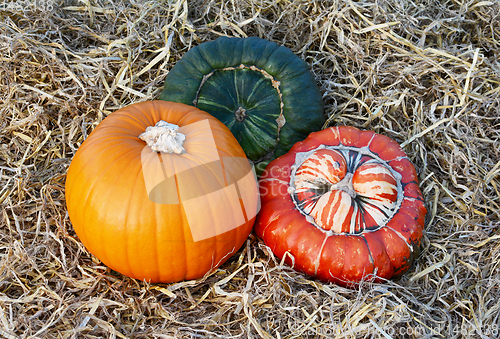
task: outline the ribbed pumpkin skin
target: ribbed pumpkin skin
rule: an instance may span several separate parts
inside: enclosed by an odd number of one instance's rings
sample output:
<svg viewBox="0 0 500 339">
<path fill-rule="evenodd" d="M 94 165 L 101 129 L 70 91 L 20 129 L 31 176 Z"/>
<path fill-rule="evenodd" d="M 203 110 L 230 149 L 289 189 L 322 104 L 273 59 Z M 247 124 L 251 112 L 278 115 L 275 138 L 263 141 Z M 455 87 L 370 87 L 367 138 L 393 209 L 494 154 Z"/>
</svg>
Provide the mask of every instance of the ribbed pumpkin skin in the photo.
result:
<svg viewBox="0 0 500 339">
<path fill-rule="evenodd" d="M 287 152 L 294 143 L 307 137 L 310 132 L 319 130 L 324 122 L 322 97 L 313 75 L 309 70 L 308 65 L 288 48 L 257 37 L 241 38 L 221 37 L 213 41 L 203 43 L 191 49 L 176 63 L 167 76 L 160 99 L 193 105 L 213 115 L 228 126 L 243 148 L 249 159 L 257 163 L 262 162 L 258 167 L 263 169 L 270 160 Z M 247 115 L 241 122 L 236 117 L 236 112 L 241 108 L 245 109 Z M 279 129 L 276 120 L 281 114 L 287 122 Z M 273 85 L 279 88 L 279 94 Z"/>
<path fill-rule="evenodd" d="M 396 142 L 385 136 L 369 131 L 361 131 L 355 128 L 342 126 L 329 128 L 312 134 L 306 139 L 294 145 L 288 153 L 276 159 L 269 164 L 260 179 L 261 207 L 255 226 L 255 232 L 279 258 L 285 257 L 285 261 L 296 269 L 324 281 L 329 281 L 345 286 L 353 286 L 364 280 L 378 281 L 400 275 L 408 270 L 419 249 L 422 236 L 426 211 L 415 168 Z"/>
<path fill-rule="evenodd" d="M 173 282 L 201 277 L 210 270 L 220 265 L 241 247 L 251 231 L 255 218 L 248 220 L 240 226 L 224 233 L 199 241 L 194 241 L 182 203 L 174 204 L 155 203 L 149 199 L 143 174 L 144 167 L 158 159 L 158 153 L 154 152 L 138 136 L 161 119 L 181 127 L 202 121 L 209 121 L 219 158 L 245 158 L 245 154 L 227 127 L 207 113 L 188 105 L 161 101 L 153 101 L 130 105 L 111 114 L 98 125 L 77 151 L 68 170 L 66 185 L 66 201 L 70 219 L 77 234 L 87 249 L 110 268 L 130 277 L 151 282 Z M 195 130 L 187 134 L 184 146 L 186 155 L 169 154 L 165 159 L 175 166 L 188 158 L 195 162 L 206 155 L 206 146 L 209 141 L 201 138 Z M 178 196 L 182 187 L 208 187 L 215 179 L 209 169 L 202 168 L 195 175 L 183 176 L 175 175 L 177 192 L 163 192 L 162 194 Z M 241 197 L 256 204 L 258 194 L 256 186 L 244 191 L 240 190 L 240 200 L 235 203 L 241 205 Z M 206 219 L 206 228 L 218 228 L 211 221 L 210 206 L 199 206 L 200 216 Z M 226 212 L 230 218 L 234 210 L 229 205 Z M 232 172 L 238 172 L 240 168 L 232 168 Z"/>
</svg>

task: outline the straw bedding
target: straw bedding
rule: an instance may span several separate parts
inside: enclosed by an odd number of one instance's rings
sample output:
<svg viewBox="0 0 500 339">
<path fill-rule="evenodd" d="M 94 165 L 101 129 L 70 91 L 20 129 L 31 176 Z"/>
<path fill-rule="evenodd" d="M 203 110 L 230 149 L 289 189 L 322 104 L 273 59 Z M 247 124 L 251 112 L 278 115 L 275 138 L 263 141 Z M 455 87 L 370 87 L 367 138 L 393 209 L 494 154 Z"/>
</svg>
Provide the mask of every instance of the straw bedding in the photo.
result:
<svg viewBox="0 0 500 339">
<path fill-rule="evenodd" d="M 500 291 L 500 5 L 496 1 L 387 0 L 335 1 L 207 0 L 199 1 L 3 0 L 0 9 L 0 337 L 9 338 L 495 338 L 499 336 Z M 399 279 L 378 284 L 366 283 L 353 290 L 315 281 L 282 264 L 253 234 L 237 254 L 216 271 L 200 280 L 169 284 L 150 284 L 129 279 L 107 269 L 83 247 L 73 230 L 66 211 L 64 196 L 65 173 L 77 148 L 98 123 L 110 113 L 128 104 L 158 98 L 166 74 L 189 48 L 222 35 L 242 37 L 255 35 L 287 46 L 308 63 L 322 89 L 329 126 L 350 125 L 379 132 L 399 141 L 417 168 L 428 211 L 421 254 L 409 272 Z"/>
</svg>

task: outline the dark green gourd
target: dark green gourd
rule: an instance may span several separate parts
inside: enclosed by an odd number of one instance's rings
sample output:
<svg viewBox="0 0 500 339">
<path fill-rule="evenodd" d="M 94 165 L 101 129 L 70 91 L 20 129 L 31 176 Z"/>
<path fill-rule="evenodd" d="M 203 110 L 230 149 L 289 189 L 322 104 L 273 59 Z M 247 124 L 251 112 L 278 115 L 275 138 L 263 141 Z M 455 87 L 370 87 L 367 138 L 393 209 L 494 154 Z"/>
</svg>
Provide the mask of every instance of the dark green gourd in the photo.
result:
<svg viewBox="0 0 500 339">
<path fill-rule="evenodd" d="M 313 75 L 309 71 L 308 65 L 288 48 L 257 37 L 241 38 L 221 37 L 213 41 L 203 43 L 191 49 L 179 60 L 166 77 L 165 85 L 159 99 L 192 105 L 211 114 L 228 126 L 239 142 L 249 159 L 256 163 L 257 171 L 261 172 L 271 160 L 286 153 L 294 143 L 305 139 L 310 132 L 320 130 L 324 121 L 322 97 Z"/>
</svg>

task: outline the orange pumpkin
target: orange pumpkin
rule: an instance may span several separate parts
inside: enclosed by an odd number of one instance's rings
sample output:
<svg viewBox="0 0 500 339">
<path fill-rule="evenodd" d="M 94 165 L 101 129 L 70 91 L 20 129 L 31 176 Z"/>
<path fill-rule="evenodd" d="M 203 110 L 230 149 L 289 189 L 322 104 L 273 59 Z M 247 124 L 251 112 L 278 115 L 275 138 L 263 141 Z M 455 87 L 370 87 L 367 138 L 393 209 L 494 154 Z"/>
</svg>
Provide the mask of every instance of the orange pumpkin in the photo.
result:
<svg viewBox="0 0 500 339">
<path fill-rule="evenodd" d="M 77 151 L 68 170 L 66 185 L 66 201 L 70 219 L 77 234 L 87 249 L 110 268 L 130 277 L 151 282 L 172 282 L 199 278 L 222 264 L 241 247 L 252 229 L 259 202 L 257 184 L 252 168 L 239 144 L 225 125 L 207 113 L 184 104 L 161 101 L 151 101 L 131 105 L 114 112 L 99 124 Z"/>
<path fill-rule="evenodd" d="M 362 280 L 379 280 L 401 275 L 408 270 L 419 249 L 422 236 L 426 211 L 415 168 L 397 143 L 389 138 L 371 131 L 361 131 L 355 128 L 342 126 L 330 128 L 313 133 L 302 142 L 296 143 L 288 153 L 274 160 L 268 165 L 260 179 L 260 188 L 262 207 L 255 225 L 255 232 L 275 254 L 297 269 L 321 280 L 334 282 L 343 285 L 355 285 Z"/>
</svg>

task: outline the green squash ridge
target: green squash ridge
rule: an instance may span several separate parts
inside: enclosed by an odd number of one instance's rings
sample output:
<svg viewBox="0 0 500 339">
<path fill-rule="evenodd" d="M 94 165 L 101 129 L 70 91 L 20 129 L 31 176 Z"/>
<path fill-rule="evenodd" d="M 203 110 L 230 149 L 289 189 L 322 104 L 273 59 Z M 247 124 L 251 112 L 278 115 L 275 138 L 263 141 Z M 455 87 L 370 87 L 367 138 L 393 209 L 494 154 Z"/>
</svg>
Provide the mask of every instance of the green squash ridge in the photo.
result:
<svg viewBox="0 0 500 339">
<path fill-rule="evenodd" d="M 233 111 L 230 107 L 228 107 L 225 105 L 215 101 L 211 101 L 204 99 L 206 98 L 200 98 L 203 100 L 197 100 L 197 104 L 200 104 L 212 106 L 222 109 L 230 113 Z"/>
<path fill-rule="evenodd" d="M 259 72 L 266 78 L 271 80 L 273 84 L 272 88 L 273 87 L 277 92 L 281 102 L 283 103 L 281 91 L 281 81 L 277 80 L 271 75 L 264 70 L 257 67 L 253 65 L 249 66 L 243 65 L 245 64 L 240 64 L 238 67 L 230 66 L 220 69 L 214 69 L 203 77 L 200 84 L 199 84 L 195 98 L 193 101 L 195 107 L 200 97 L 200 93 L 202 88 L 209 79 L 217 72 L 231 70 L 247 69 Z M 246 100 L 248 100 L 251 96 L 255 90 L 255 86 L 251 93 Z M 239 101 L 239 96 L 236 100 Z M 239 95 L 238 91 L 236 95 Z M 281 113 L 283 110 L 281 108 Z M 235 81 L 236 84 L 236 78 Z"/>
</svg>

